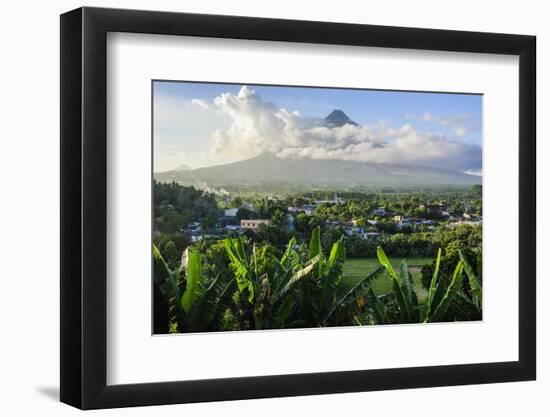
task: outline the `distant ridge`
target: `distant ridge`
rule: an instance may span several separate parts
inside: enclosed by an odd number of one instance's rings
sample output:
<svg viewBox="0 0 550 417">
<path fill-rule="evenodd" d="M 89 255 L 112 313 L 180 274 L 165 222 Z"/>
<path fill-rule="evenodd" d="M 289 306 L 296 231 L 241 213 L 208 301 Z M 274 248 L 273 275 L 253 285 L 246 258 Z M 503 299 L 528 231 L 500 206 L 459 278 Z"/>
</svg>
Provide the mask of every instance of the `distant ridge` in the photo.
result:
<svg viewBox="0 0 550 417">
<path fill-rule="evenodd" d="M 182 164 L 178 166 L 173 170 L 176 171 L 187 171 L 192 169 L 192 168 L 185 164 Z"/>
<path fill-rule="evenodd" d="M 402 186 L 409 187 L 443 186 L 454 185 L 463 186 L 481 183 L 481 177 L 445 169 L 429 167 L 422 167 L 354 161 L 334 160 L 325 160 L 304 158 L 284 159 L 268 154 L 263 154 L 254 158 L 227 164 L 188 170 L 177 170 L 155 173 L 154 178 L 158 181 L 176 181 L 180 183 L 189 185 L 201 182 L 213 186 L 229 187 L 234 186 L 251 186 L 282 185 L 300 187 L 328 188 L 332 187 L 349 188 L 364 186 L 369 187 L 398 187 Z"/>
</svg>

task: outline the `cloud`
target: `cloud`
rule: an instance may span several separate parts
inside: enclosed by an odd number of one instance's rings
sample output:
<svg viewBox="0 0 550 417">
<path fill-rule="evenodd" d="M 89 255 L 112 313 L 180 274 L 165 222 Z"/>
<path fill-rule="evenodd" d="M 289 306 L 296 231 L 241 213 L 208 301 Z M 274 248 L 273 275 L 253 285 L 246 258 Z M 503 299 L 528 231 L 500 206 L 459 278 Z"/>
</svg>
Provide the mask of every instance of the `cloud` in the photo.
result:
<svg viewBox="0 0 550 417">
<path fill-rule="evenodd" d="M 210 107 L 207 101 L 202 99 L 192 99 L 191 102 L 191 104 L 198 106 L 201 108 L 206 110 Z"/>
<path fill-rule="evenodd" d="M 468 170 L 463 173 L 465 173 L 471 175 L 480 176 L 484 175 L 482 173 L 482 169 L 477 169 L 479 170 Z"/>
<path fill-rule="evenodd" d="M 472 119 L 470 115 L 466 114 L 452 115 L 435 115 L 431 113 L 424 113 L 421 118 L 422 121 L 427 122 L 435 123 L 441 125 L 450 129 L 456 136 L 461 137 L 465 136 L 468 132 L 479 130 L 479 125 Z"/>
<path fill-rule="evenodd" d="M 170 170 L 184 163 L 188 165 L 196 166 L 211 165 L 219 162 L 203 157 L 200 152 L 205 151 L 207 156 L 213 143 L 212 132 L 216 129 L 224 128 L 231 123 L 231 119 L 215 110 L 211 104 L 203 100 L 209 108 L 205 109 L 198 104 L 193 104 L 190 100 L 172 95 L 155 93 L 154 100 L 154 130 L 153 134 L 155 145 L 155 150 L 154 154 L 156 171 L 165 171 Z"/>
<path fill-rule="evenodd" d="M 224 93 L 214 99 L 212 105 L 217 111 L 229 116 L 231 121 L 229 127 L 217 130 L 214 134 L 214 145 L 211 150 L 215 156 L 233 160 L 253 157 L 263 153 L 271 153 L 282 158 L 298 158 L 331 159 L 439 167 L 464 171 L 481 169 L 481 150 L 480 146 L 449 139 L 443 135 L 428 134 L 417 130 L 409 123 L 396 127 L 384 122 L 363 126 L 356 126 L 349 124 L 339 127 L 328 127 L 323 125 L 323 119 L 303 117 L 299 113 L 280 108 L 273 103 L 263 101 L 258 93 L 244 85 L 238 94 Z M 458 124 L 448 119 L 425 113 L 423 119 L 448 123 L 458 130 Z"/>
</svg>

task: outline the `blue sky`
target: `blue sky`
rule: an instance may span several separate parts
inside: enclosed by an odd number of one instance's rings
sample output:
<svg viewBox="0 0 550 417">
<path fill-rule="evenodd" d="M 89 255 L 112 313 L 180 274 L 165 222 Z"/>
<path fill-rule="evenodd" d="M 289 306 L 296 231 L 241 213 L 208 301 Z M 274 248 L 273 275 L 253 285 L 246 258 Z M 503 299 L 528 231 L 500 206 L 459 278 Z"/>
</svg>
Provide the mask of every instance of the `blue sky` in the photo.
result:
<svg viewBox="0 0 550 417">
<path fill-rule="evenodd" d="M 195 168 L 248 158 L 265 151 L 273 152 L 282 157 L 307 157 L 404 163 L 445 167 L 477 173 L 481 173 L 482 117 L 482 99 L 481 95 L 322 88 L 227 84 L 156 81 L 154 85 L 155 122 L 155 171 L 168 170 L 182 164 Z M 315 127 L 315 120 L 327 116 L 334 109 L 341 109 L 363 128 L 326 131 Z M 385 147 L 385 152 L 378 151 L 379 147 Z"/>
</svg>

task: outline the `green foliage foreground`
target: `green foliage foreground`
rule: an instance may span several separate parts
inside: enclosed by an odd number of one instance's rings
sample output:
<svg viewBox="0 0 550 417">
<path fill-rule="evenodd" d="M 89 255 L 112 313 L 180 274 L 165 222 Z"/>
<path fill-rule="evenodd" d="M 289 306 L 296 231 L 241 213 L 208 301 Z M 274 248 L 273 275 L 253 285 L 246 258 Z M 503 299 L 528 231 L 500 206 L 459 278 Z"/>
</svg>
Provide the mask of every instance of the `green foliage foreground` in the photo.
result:
<svg viewBox="0 0 550 417">
<path fill-rule="evenodd" d="M 396 273 L 381 246 L 377 248 L 378 259 L 381 266 L 373 272 L 356 281 L 352 287 L 340 286 L 346 253 L 342 238 L 333 244 L 329 254 L 322 253 L 320 227 L 316 227 L 312 233 L 308 248 L 300 248 L 293 237 L 282 254 L 278 257 L 272 247 L 266 244 L 258 246 L 243 237 L 224 239 L 224 244 L 231 274 L 220 274 L 208 281 L 202 273 L 201 255 L 197 248 L 189 248 L 183 254 L 180 267 L 172 269 L 155 246 L 153 250 L 154 266 L 154 283 L 161 296 L 159 301 L 167 312 L 167 325 L 162 328 L 175 332 L 190 332 L 300 328 L 338 326 L 480 320 L 482 316 L 482 294 L 481 277 L 477 275 L 462 252 L 451 276 L 440 273 L 441 250 L 438 252 L 426 299 L 423 303 L 419 303 L 407 264 L 404 260 Z M 393 290 L 388 294 L 376 295 L 370 284 L 385 271 L 390 275 Z"/>
</svg>

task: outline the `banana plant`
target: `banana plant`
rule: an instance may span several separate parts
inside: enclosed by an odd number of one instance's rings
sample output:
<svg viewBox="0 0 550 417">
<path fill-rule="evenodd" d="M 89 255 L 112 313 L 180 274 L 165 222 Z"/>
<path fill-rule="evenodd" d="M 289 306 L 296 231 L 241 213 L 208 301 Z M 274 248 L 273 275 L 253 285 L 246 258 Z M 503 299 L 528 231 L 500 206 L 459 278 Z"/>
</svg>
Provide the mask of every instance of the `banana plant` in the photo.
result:
<svg viewBox="0 0 550 417">
<path fill-rule="evenodd" d="M 434 322 L 440 320 L 445 314 L 448 310 L 451 304 L 457 295 L 461 290 L 463 265 L 462 261 L 458 261 L 454 271 L 452 279 L 450 283 L 445 292 L 443 297 L 437 306 L 431 314 L 426 318 L 425 322 Z"/>
<path fill-rule="evenodd" d="M 464 271 L 466 272 L 471 290 L 472 294 L 472 300 L 476 307 L 480 308 L 482 304 L 482 289 L 481 285 L 480 280 L 473 270 L 468 260 L 461 250 L 459 250 L 459 254 L 460 258 L 464 265 Z M 478 270 L 481 275 L 481 267 L 480 256 L 478 259 Z"/>
<path fill-rule="evenodd" d="M 156 245 L 153 245 L 153 259 L 154 283 L 160 291 L 168 307 L 168 318 L 170 323 L 177 324 L 182 323 L 184 314 L 180 302 L 181 295 L 180 290 L 178 287 L 178 271 L 172 271 L 161 255 Z"/>
<path fill-rule="evenodd" d="M 377 253 L 380 264 L 385 268 L 392 281 L 392 287 L 399 316 L 398 322 L 403 323 L 434 322 L 443 320 L 448 314 L 468 320 L 480 318 L 482 293 L 481 284 L 464 255 L 460 251 L 461 257 L 456 266 L 450 281 L 439 276 L 439 272 L 441 257 L 441 249 L 439 249 L 436 260 L 436 264 L 426 299 L 423 306 L 418 303 L 418 297 L 414 290 L 412 278 L 405 261 L 401 261 L 399 277 L 381 247 L 377 246 Z M 387 306 L 379 299 L 371 288 L 369 292 L 369 299 L 373 316 L 378 323 L 387 323 L 389 316 Z M 472 300 L 462 291 L 463 272 L 466 272 L 472 292 Z"/>
<path fill-rule="evenodd" d="M 439 247 L 434 270 L 428 291 L 428 295 L 424 305 L 422 320 L 424 323 L 428 319 L 432 311 L 432 304 L 434 299 L 437 286 L 438 282 L 438 277 L 441 259 L 441 254 L 442 252 Z"/>
<path fill-rule="evenodd" d="M 346 292 L 338 297 L 332 304 L 327 314 L 320 320 L 320 325 L 324 326 L 338 310 L 341 310 L 352 307 L 356 303 L 358 299 L 362 297 L 366 289 L 370 287 L 371 283 L 383 273 L 384 269 L 382 266 L 360 280 L 351 288 Z"/>
<path fill-rule="evenodd" d="M 301 299 L 308 308 L 303 314 L 310 314 L 309 324 L 313 326 L 319 326 L 340 325 L 342 316 L 347 324 L 350 318 L 355 322 L 359 322 L 358 315 L 354 314 L 356 302 L 364 295 L 365 290 L 376 277 L 383 271 L 382 267 L 355 283 L 353 287 L 346 290 L 341 291 L 340 287 L 346 253 L 343 236 L 333 244 L 328 257 L 324 255 L 322 251 L 319 225 L 313 229 L 309 247 L 309 262 L 316 257 L 320 257 L 309 286 L 305 286 L 301 288 L 303 292 Z"/>
<path fill-rule="evenodd" d="M 238 290 L 253 308 L 255 328 L 281 328 L 303 326 L 315 327 L 338 324 L 338 316 L 353 310 L 354 303 L 363 295 L 370 282 L 382 273 L 383 267 L 361 279 L 351 288 L 341 293 L 340 286 L 345 255 L 345 249 L 343 238 L 334 243 L 328 256 L 323 253 L 321 245 L 320 228 L 316 227 L 313 231 L 306 255 L 302 256 L 295 250 L 296 240 L 291 239 L 280 259 L 273 255 L 265 245 L 259 248 L 254 245 L 247 250 L 248 243 L 242 236 L 235 239 L 226 239 L 225 246 L 231 261 L 230 266 L 239 285 Z"/>
<path fill-rule="evenodd" d="M 268 245 L 257 248 L 254 243 L 249 254 L 246 249 L 247 244 L 245 238 L 241 237 L 225 239 L 225 245 L 230 261 L 230 267 L 233 271 L 238 284 L 238 290 L 252 306 L 255 326 L 258 329 L 284 326 L 292 310 L 287 298 L 291 295 L 294 288 L 298 286 L 301 281 L 309 275 L 313 275 L 318 270 L 323 254 L 318 254 L 303 264 L 294 248 L 295 240 L 290 241 L 284 254 L 280 260 L 270 253 Z"/>
<path fill-rule="evenodd" d="M 201 272 L 201 256 L 197 249 L 187 249 L 182 256 L 181 267 L 172 270 L 162 256 L 157 247 L 153 244 L 153 255 L 154 283 L 159 289 L 169 307 L 169 319 L 171 323 L 176 325 L 178 332 L 206 331 L 214 327 L 220 319 L 221 305 L 226 302 L 234 284 L 235 280 L 223 283 L 218 277 L 207 287 L 205 287 L 205 280 Z M 183 282 L 179 282 L 182 276 Z"/>
<path fill-rule="evenodd" d="M 400 267 L 400 271 L 401 279 L 397 274 L 387 257 L 381 246 L 377 246 L 377 254 L 379 262 L 386 270 L 392 281 L 392 287 L 399 309 L 401 316 L 401 322 L 408 323 L 418 322 L 418 306 L 413 306 L 413 295 L 414 291 L 411 284 L 411 280 L 406 263 L 403 261 Z M 414 299 L 417 299 L 416 294 L 414 294 Z"/>
<path fill-rule="evenodd" d="M 440 321 L 447 313 L 459 320 L 477 320 L 482 318 L 482 289 L 480 280 L 473 270 L 463 252 L 459 250 L 460 259 L 457 264 L 450 282 L 446 282 L 442 278 L 438 278 L 441 254 L 441 250 L 439 250 L 433 275 L 424 309 L 423 322 L 427 322 Z M 469 286 L 471 290 L 471 295 L 467 294 L 463 289 L 462 283 L 465 277 L 468 279 Z M 479 258 L 477 263 L 481 264 L 481 258 Z M 477 268 L 481 273 L 481 267 Z M 463 276 L 465 272 L 466 277 Z"/>
</svg>

